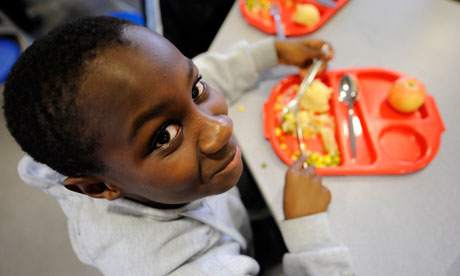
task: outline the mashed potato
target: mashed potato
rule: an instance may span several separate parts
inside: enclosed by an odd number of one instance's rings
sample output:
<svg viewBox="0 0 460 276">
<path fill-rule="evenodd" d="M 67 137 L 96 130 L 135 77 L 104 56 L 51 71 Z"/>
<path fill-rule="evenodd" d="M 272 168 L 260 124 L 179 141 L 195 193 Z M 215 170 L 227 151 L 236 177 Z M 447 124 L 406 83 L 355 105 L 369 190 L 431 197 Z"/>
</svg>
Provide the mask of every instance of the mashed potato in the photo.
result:
<svg viewBox="0 0 460 276">
<path fill-rule="evenodd" d="M 317 79 L 314 79 L 303 95 L 300 101 L 300 107 L 307 110 L 314 112 L 327 112 L 329 109 L 329 102 L 331 95 L 332 89 L 325 85 L 324 83 Z"/>
<path fill-rule="evenodd" d="M 294 22 L 302 25 L 309 26 L 316 24 L 320 19 L 320 15 L 319 11 L 314 5 L 310 4 L 297 4 L 296 9 L 294 13 L 292 18 Z"/>
</svg>

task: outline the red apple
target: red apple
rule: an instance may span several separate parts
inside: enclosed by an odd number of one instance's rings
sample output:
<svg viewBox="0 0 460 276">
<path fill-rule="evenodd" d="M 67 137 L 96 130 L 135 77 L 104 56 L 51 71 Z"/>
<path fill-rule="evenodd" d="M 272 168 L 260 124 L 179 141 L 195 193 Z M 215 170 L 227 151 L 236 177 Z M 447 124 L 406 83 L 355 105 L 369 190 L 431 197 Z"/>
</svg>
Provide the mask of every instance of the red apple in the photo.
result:
<svg viewBox="0 0 460 276">
<path fill-rule="evenodd" d="M 414 111 L 421 107 L 424 102 L 426 95 L 426 90 L 424 86 L 421 82 L 414 78 L 408 77 L 401 77 L 395 81 L 393 85 L 390 89 L 388 93 L 388 101 L 391 106 L 398 111 L 405 113 L 409 113 Z"/>
</svg>

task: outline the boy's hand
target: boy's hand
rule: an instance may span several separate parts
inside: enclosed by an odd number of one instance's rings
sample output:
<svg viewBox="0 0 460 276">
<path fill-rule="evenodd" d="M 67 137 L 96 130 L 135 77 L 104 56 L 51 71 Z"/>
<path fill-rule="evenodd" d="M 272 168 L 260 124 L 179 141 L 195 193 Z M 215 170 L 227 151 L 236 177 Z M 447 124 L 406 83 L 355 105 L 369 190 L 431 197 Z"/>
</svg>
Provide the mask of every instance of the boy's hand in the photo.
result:
<svg viewBox="0 0 460 276">
<path fill-rule="evenodd" d="M 314 214 L 326 211 L 331 199 L 331 193 L 327 188 L 323 186 L 321 176 L 317 175 L 316 172 L 315 167 L 310 165 L 304 170 L 303 165 L 307 158 L 306 156 L 301 156 L 289 169 L 286 174 L 286 180 L 284 190 L 284 199 L 283 204 L 285 219 L 290 219 Z"/>
<path fill-rule="evenodd" d="M 320 49 L 326 42 L 318 40 L 308 39 L 293 39 L 289 40 L 275 40 L 275 47 L 278 57 L 278 61 L 280 64 L 298 66 L 300 69 L 300 74 L 302 78 L 305 75 L 313 60 L 315 58 L 323 59 L 323 64 L 318 72 L 324 71 L 327 67 L 327 62 L 333 58 L 334 52 L 332 46 L 330 46 L 330 50 L 327 55 L 323 55 L 320 50 Z"/>
</svg>

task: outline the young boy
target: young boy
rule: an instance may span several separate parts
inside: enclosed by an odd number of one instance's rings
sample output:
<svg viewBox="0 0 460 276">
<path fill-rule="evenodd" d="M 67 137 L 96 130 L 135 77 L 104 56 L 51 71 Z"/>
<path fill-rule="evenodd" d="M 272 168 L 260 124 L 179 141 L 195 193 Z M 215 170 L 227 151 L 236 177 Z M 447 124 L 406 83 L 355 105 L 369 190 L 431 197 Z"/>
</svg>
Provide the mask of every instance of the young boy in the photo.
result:
<svg viewBox="0 0 460 276">
<path fill-rule="evenodd" d="M 81 262 L 97 267 L 104 275 L 257 275 L 260 265 L 246 254 L 251 235 L 246 212 L 235 187 L 242 170 L 241 152 L 232 137 L 232 121 L 227 115 L 227 105 L 224 99 L 233 100 L 255 83 L 260 72 L 280 63 L 305 66 L 315 57 L 328 58 L 319 56 L 320 41 L 275 41 L 268 39 L 252 45 L 243 42 L 227 55 L 202 55 L 192 61 L 186 58 L 169 42 L 157 34 L 123 20 L 106 17 L 92 17 L 81 19 L 61 27 L 35 42 L 23 54 L 12 69 L 4 89 L 4 110 L 9 130 L 27 154 L 19 164 L 20 177 L 28 184 L 38 187 L 57 198 L 68 219 L 71 242 Z M 332 241 L 325 212 L 330 200 L 330 193 L 322 184 L 313 167 L 302 169 L 303 156 L 286 174 L 284 209 L 286 220 L 281 223 L 281 230 L 289 251 L 283 258 L 284 272 L 289 275 L 352 275 L 348 249 Z"/>
</svg>

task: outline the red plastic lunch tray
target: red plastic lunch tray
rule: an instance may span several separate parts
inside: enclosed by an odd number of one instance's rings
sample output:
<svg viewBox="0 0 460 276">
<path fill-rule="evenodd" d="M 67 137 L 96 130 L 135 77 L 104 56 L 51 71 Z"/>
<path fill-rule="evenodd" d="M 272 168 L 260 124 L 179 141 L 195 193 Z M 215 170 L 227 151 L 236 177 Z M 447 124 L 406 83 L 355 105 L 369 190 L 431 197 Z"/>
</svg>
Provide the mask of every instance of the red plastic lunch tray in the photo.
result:
<svg viewBox="0 0 460 276">
<path fill-rule="evenodd" d="M 415 112 L 406 114 L 395 111 L 387 102 L 387 94 L 394 81 L 404 75 L 395 71 L 379 68 L 355 68 L 323 72 L 316 77 L 332 89 L 329 112 L 335 119 L 335 135 L 341 155 L 341 163 L 335 167 L 323 167 L 317 169 L 318 173 L 324 175 L 384 174 L 403 174 L 413 172 L 427 166 L 437 153 L 441 142 L 441 134 L 445 128 L 433 97 L 427 94 L 424 104 Z M 294 162 L 290 154 L 299 150 L 297 138 L 289 134 L 276 135 L 275 129 L 280 125 L 280 106 L 283 106 L 293 98 L 295 86 L 300 84 L 300 75 L 291 75 L 281 80 L 273 89 L 268 100 L 264 105 L 264 135 L 270 142 L 274 150 L 284 163 L 290 165 Z M 359 89 L 358 99 L 353 108 L 355 113 L 354 119 L 357 150 L 357 160 L 352 160 L 348 130 L 348 108 L 346 104 L 338 101 L 338 88 L 341 77 L 345 74 L 352 74 L 357 78 Z M 322 152 L 323 146 L 320 137 L 305 139 L 307 148 L 314 152 Z"/>
<path fill-rule="evenodd" d="M 333 7 L 325 6 L 313 1 L 303 0 L 294 0 L 288 1 L 284 0 L 280 0 L 281 17 L 286 37 L 287 36 L 297 36 L 311 33 L 322 27 L 332 16 L 344 6 L 349 0 L 333 0 L 338 4 Z M 273 17 L 270 15 L 270 10 L 262 10 L 256 13 L 251 12 L 245 7 L 246 0 L 240 0 L 240 9 L 245 19 L 252 25 L 269 34 L 276 34 L 276 29 Z M 312 4 L 318 8 L 320 15 L 320 19 L 317 24 L 310 26 L 306 26 L 295 23 L 291 19 L 295 10 L 295 3 L 304 4 Z"/>
</svg>

